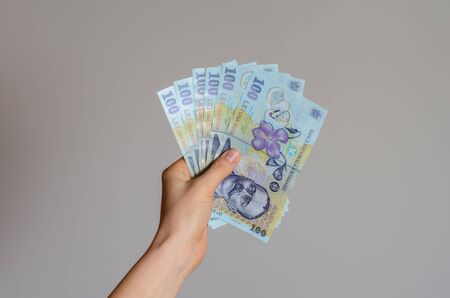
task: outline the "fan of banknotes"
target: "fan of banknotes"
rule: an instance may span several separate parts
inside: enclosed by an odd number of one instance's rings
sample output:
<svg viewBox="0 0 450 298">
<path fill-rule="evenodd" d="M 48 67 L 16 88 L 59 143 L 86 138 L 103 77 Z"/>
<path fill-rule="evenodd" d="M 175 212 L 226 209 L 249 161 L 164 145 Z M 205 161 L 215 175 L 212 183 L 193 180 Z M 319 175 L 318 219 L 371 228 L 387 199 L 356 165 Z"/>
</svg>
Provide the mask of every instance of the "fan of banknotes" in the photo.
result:
<svg viewBox="0 0 450 298">
<path fill-rule="evenodd" d="M 209 225 L 213 230 L 228 223 L 267 243 L 288 210 L 288 196 L 317 138 L 328 111 L 303 96 L 305 81 L 285 73 L 279 72 L 276 64 L 261 65 L 256 63 L 238 64 L 235 60 L 214 67 L 194 68 L 191 77 L 175 81 L 172 85 L 157 93 L 176 139 L 192 176 L 198 175 L 218 157 L 230 148 L 237 148 L 241 154 L 240 162 L 232 173 L 220 183 L 214 194 L 214 204 Z"/>
</svg>

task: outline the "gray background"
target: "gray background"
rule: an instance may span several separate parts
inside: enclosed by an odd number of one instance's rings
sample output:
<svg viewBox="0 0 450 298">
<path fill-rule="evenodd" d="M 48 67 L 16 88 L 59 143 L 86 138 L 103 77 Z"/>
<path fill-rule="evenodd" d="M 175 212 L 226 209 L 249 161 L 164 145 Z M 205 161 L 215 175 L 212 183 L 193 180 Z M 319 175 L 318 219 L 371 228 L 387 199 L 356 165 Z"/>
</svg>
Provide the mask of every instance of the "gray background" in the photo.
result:
<svg viewBox="0 0 450 298">
<path fill-rule="evenodd" d="M 450 26 L 448 1 L 204 1 L 171 3 L 164 1 L 2 1 L 0 9 L 0 297 L 98 297 L 107 295 L 149 244 L 157 227 L 159 208 L 161 171 L 180 155 L 155 93 L 176 79 L 188 76 L 192 67 L 212 65 L 235 58 L 242 62 L 278 63 L 281 70 L 307 79 L 306 95 L 329 109 L 330 113 L 317 144 L 291 197 L 290 211 L 268 246 L 229 226 L 211 233 L 208 255 L 200 268 L 186 280 L 179 297 L 450 297 L 450 219 L 449 158 Z"/>
</svg>

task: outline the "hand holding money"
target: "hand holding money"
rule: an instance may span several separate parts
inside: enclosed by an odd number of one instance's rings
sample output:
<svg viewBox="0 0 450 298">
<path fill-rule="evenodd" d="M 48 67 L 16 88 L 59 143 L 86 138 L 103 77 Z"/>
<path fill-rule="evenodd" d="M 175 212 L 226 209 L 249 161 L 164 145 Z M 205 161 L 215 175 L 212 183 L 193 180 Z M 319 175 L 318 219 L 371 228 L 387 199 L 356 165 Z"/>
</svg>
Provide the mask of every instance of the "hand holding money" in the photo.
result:
<svg viewBox="0 0 450 298">
<path fill-rule="evenodd" d="M 192 77 L 176 81 L 173 85 L 157 93 L 188 167 L 189 174 L 194 177 L 200 174 L 216 159 L 233 146 L 241 152 L 241 158 L 235 169 L 219 183 L 214 192 L 214 202 L 209 226 L 214 229 L 228 223 L 266 242 L 277 228 L 288 209 L 288 196 L 317 138 L 328 111 L 303 96 L 305 81 L 277 71 L 279 66 L 273 64 L 261 65 L 254 63 L 240 65 L 234 60 L 216 67 L 196 68 L 192 70 Z"/>
<path fill-rule="evenodd" d="M 230 149 L 212 163 L 210 167 L 201 175 L 197 177 L 191 177 L 187 166 L 183 158 L 178 160 L 166 169 L 162 175 L 162 194 L 161 215 L 160 224 L 154 242 L 158 244 L 169 238 L 174 238 L 180 245 L 190 248 L 192 264 L 188 266 L 190 271 L 194 270 L 203 258 L 206 250 L 207 242 L 207 226 L 214 200 L 213 195 L 214 191 L 222 180 L 229 176 L 239 161 L 239 152 L 235 149 Z"/>
<path fill-rule="evenodd" d="M 189 170 L 183 158 L 179 159 L 165 170 L 162 175 L 162 187 L 161 217 L 157 233 L 149 248 L 142 257 L 133 267 L 110 295 L 110 297 L 174 297 L 184 279 L 197 268 L 205 256 L 207 247 L 208 222 L 214 199 L 212 195 L 220 182 L 230 174 L 239 161 L 239 152 L 231 148 L 216 160 L 212 164 L 202 175 L 194 178 L 190 176 Z"/>
</svg>

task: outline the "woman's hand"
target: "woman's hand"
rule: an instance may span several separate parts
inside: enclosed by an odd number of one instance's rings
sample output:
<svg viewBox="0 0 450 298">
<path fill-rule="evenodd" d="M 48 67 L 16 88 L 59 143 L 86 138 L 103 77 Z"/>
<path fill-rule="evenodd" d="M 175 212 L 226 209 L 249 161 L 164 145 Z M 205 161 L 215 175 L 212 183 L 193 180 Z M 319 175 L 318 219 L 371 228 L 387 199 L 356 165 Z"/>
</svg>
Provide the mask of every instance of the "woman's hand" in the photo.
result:
<svg viewBox="0 0 450 298">
<path fill-rule="evenodd" d="M 185 162 L 182 158 L 175 162 L 162 173 L 162 188 L 161 218 L 158 232 L 154 241 L 155 246 L 167 240 L 175 242 L 189 252 L 190 256 L 186 265 L 188 271 L 192 271 L 200 264 L 206 254 L 208 229 L 207 225 L 210 217 L 214 199 L 213 194 L 219 183 L 230 174 L 239 161 L 239 153 L 236 149 L 231 149 L 213 163 L 209 169 L 203 174 L 192 180 Z"/>
<path fill-rule="evenodd" d="M 159 227 L 151 246 L 114 290 L 110 297 L 174 297 L 183 281 L 201 262 L 206 254 L 208 230 L 207 225 L 210 216 L 214 198 L 213 194 L 219 183 L 230 174 L 239 161 L 239 152 L 235 149 L 230 149 L 221 156 L 199 177 L 191 178 L 184 159 L 179 159 L 164 171 L 162 175 L 162 191 L 161 214 Z"/>
</svg>

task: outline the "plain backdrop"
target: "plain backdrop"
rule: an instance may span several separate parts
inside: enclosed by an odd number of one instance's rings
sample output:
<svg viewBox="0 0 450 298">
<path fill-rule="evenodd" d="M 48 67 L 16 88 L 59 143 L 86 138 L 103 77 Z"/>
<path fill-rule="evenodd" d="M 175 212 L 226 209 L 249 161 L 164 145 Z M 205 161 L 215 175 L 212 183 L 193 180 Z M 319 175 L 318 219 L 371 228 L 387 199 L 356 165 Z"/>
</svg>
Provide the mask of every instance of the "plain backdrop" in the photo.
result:
<svg viewBox="0 0 450 298">
<path fill-rule="evenodd" d="M 204 263 L 184 284 L 178 297 L 304 297 L 311 298 L 450 297 L 450 144 L 448 131 L 450 127 L 450 35 L 449 1 L 142 1 L 44 1 L 0 0 L 0 297 L 105 297 L 150 244 L 158 224 L 160 199 L 160 172 L 181 155 L 155 93 L 178 79 L 189 76 L 193 67 L 213 65 L 236 58 L 240 62 L 278 63 L 281 71 L 306 79 L 305 95 L 329 109 L 329 115 L 318 141 L 290 198 L 290 211 L 268 245 L 229 226 L 210 233 L 210 247 Z"/>
</svg>

